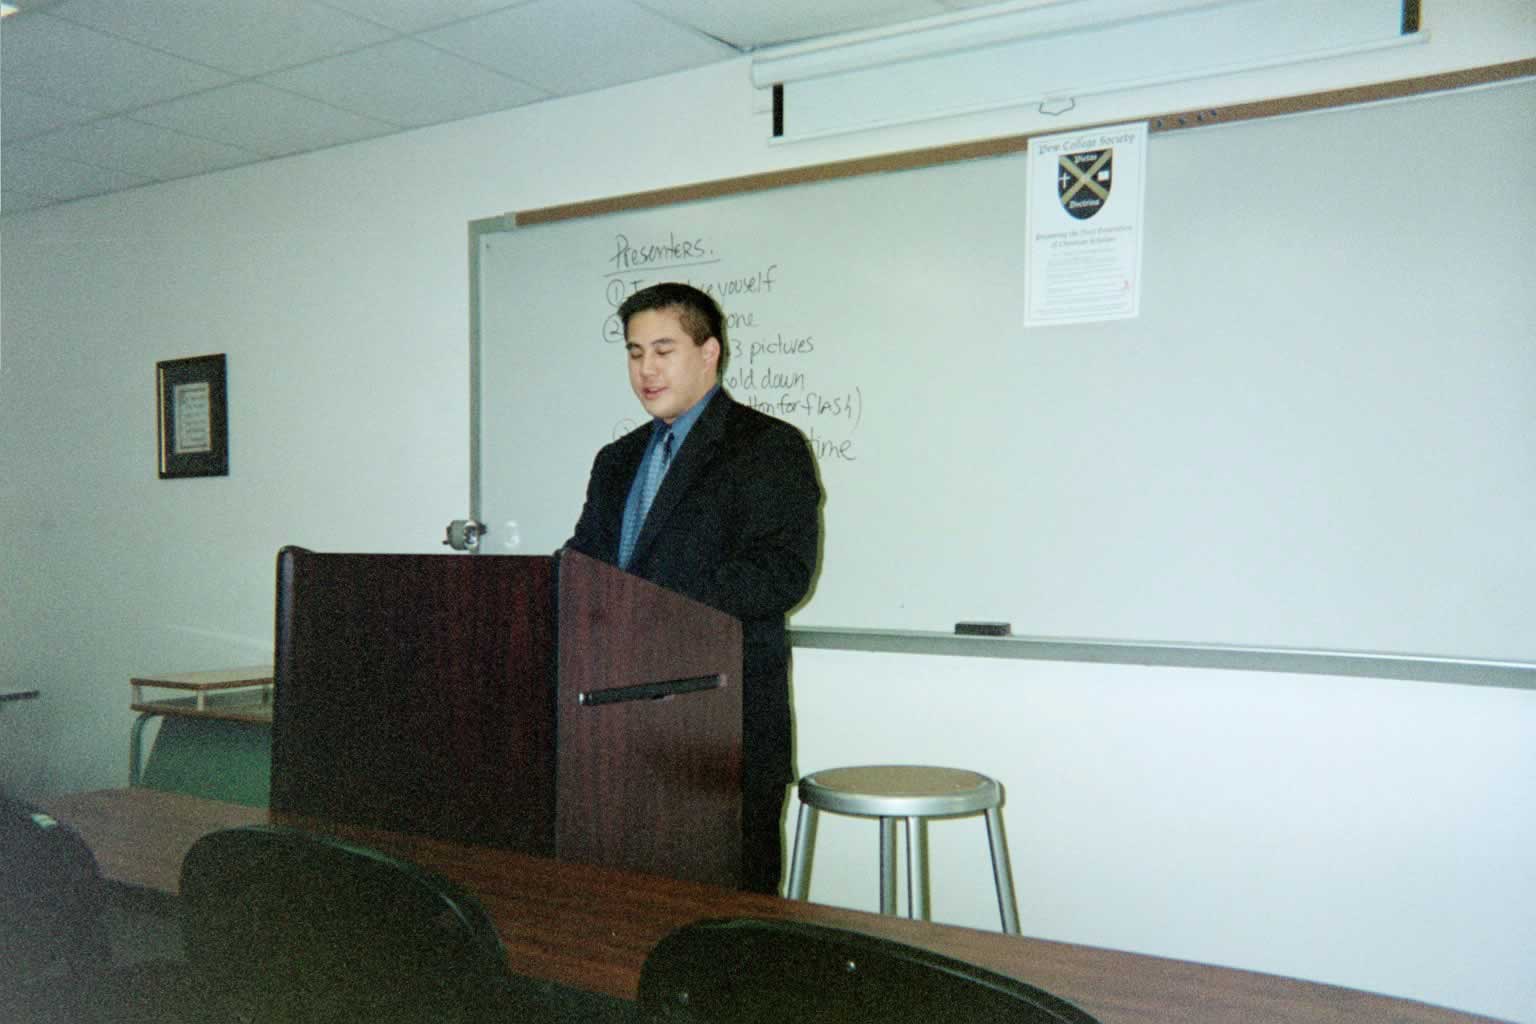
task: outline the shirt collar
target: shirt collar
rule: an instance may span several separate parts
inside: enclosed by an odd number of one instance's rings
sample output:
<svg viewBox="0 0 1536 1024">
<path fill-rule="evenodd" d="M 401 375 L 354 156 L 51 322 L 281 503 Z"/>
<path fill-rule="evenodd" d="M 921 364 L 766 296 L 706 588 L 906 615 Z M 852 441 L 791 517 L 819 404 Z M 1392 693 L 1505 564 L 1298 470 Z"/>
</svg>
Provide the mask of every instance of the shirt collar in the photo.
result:
<svg viewBox="0 0 1536 1024">
<path fill-rule="evenodd" d="M 693 427 L 702 415 L 711 400 L 720 389 L 720 385 L 716 384 L 697 402 L 673 421 L 671 428 L 673 439 L 673 451 L 678 450 Z M 652 445 L 656 442 L 666 424 L 659 417 L 653 420 Z"/>
</svg>

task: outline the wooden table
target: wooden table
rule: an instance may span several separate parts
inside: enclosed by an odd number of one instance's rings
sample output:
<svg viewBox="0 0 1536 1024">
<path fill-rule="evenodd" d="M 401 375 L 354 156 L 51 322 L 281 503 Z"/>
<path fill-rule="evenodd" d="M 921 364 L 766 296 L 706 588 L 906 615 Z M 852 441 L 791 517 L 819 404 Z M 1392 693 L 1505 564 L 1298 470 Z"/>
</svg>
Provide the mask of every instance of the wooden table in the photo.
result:
<svg viewBox="0 0 1536 1024">
<path fill-rule="evenodd" d="M 751 916 L 788 919 L 846 928 L 920 946 L 1022 979 L 1074 1002 L 1105 1024 L 1273 1022 L 1394 1022 L 1398 1024 L 1442 1024 L 1488 1020 L 1411 1001 L 1276 976 L 917 921 L 733 891 L 707 885 L 536 858 L 500 850 L 307 820 L 264 810 L 138 787 L 58 796 L 41 802 L 51 814 L 76 828 L 94 850 L 104 875 L 113 881 L 166 894 L 176 894 L 180 861 L 197 837 L 220 828 L 261 823 L 296 825 L 362 842 L 413 861 L 466 887 L 483 903 L 496 923 L 513 971 L 582 990 L 635 1000 L 640 969 L 653 946 L 673 929 L 702 918 Z"/>
<path fill-rule="evenodd" d="M 272 720 L 273 666 L 262 665 L 237 668 L 136 677 L 130 678 L 131 694 L 130 709 L 140 713 L 131 730 L 129 757 L 129 785 L 137 785 L 141 779 L 143 731 L 150 720 L 162 715 L 270 725 Z M 145 698 L 145 688 L 183 692 L 189 696 Z"/>
</svg>

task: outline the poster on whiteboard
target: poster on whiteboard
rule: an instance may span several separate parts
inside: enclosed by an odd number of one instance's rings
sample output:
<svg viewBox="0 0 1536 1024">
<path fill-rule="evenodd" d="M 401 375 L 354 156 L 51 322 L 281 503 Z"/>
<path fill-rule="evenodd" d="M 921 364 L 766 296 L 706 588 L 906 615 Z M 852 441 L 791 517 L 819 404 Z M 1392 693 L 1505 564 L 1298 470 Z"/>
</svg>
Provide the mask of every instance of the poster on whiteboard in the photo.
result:
<svg viewBox="0 0 1536 1024">
<path fill-rule="evenodd" d="M 1142 122 L 1041 136 L 1030 140 L 1026 207 L 1028 239 L 1025 327 L 1132 318 L 1139 314 L 1147 123 Z"/>
</svg>

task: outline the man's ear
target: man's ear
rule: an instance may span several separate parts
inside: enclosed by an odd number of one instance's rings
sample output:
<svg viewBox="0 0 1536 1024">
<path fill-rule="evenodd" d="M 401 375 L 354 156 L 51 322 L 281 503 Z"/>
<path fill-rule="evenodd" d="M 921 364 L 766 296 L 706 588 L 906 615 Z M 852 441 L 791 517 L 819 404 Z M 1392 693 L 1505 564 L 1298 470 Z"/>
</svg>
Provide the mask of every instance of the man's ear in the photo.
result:
<svg viewBox="0 0 1536 1024">
<path fill-rule="evenodd" d="M 718 369 L 720 355 L 721 353 L 721 344 L 716 337 L 712 336 L 702 344 L 704 358 L 711 367 Z"/>
</svg>

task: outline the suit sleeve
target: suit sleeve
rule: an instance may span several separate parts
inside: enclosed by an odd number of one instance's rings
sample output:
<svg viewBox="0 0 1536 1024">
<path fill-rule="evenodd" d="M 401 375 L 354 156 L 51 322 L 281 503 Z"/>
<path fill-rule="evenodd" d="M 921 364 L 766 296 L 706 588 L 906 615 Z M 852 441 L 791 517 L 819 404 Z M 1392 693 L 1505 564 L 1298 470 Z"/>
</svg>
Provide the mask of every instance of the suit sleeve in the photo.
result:
<svg viewBox="0 0 1536 1024">
<path fill-rule="evenodd" d="M 820 549 L 820 510 L 822 493 L 808 443 L 799 431 L 785 423 L 756 437 L 742 460 L 738 508 L 729 527 L 734 537 L 728 556 L 714 569 L 710 591 L 703 600 L 741 619 L 783 616 L 806 596 L 814 576 Z"/>
<path fill-rule="evenodd" d="M 622 524 L 622 510 L 614 511 L 605 483 L 608 474 L 602 469 L 606 450 L 599 451 L 594 460 L 587 487 L 585 501 L 573 535 L 566 543 L 565 547 L 604 561 L 614 562 L 617 556 L 619 541 L 615 531 Z"/>
</svg>

